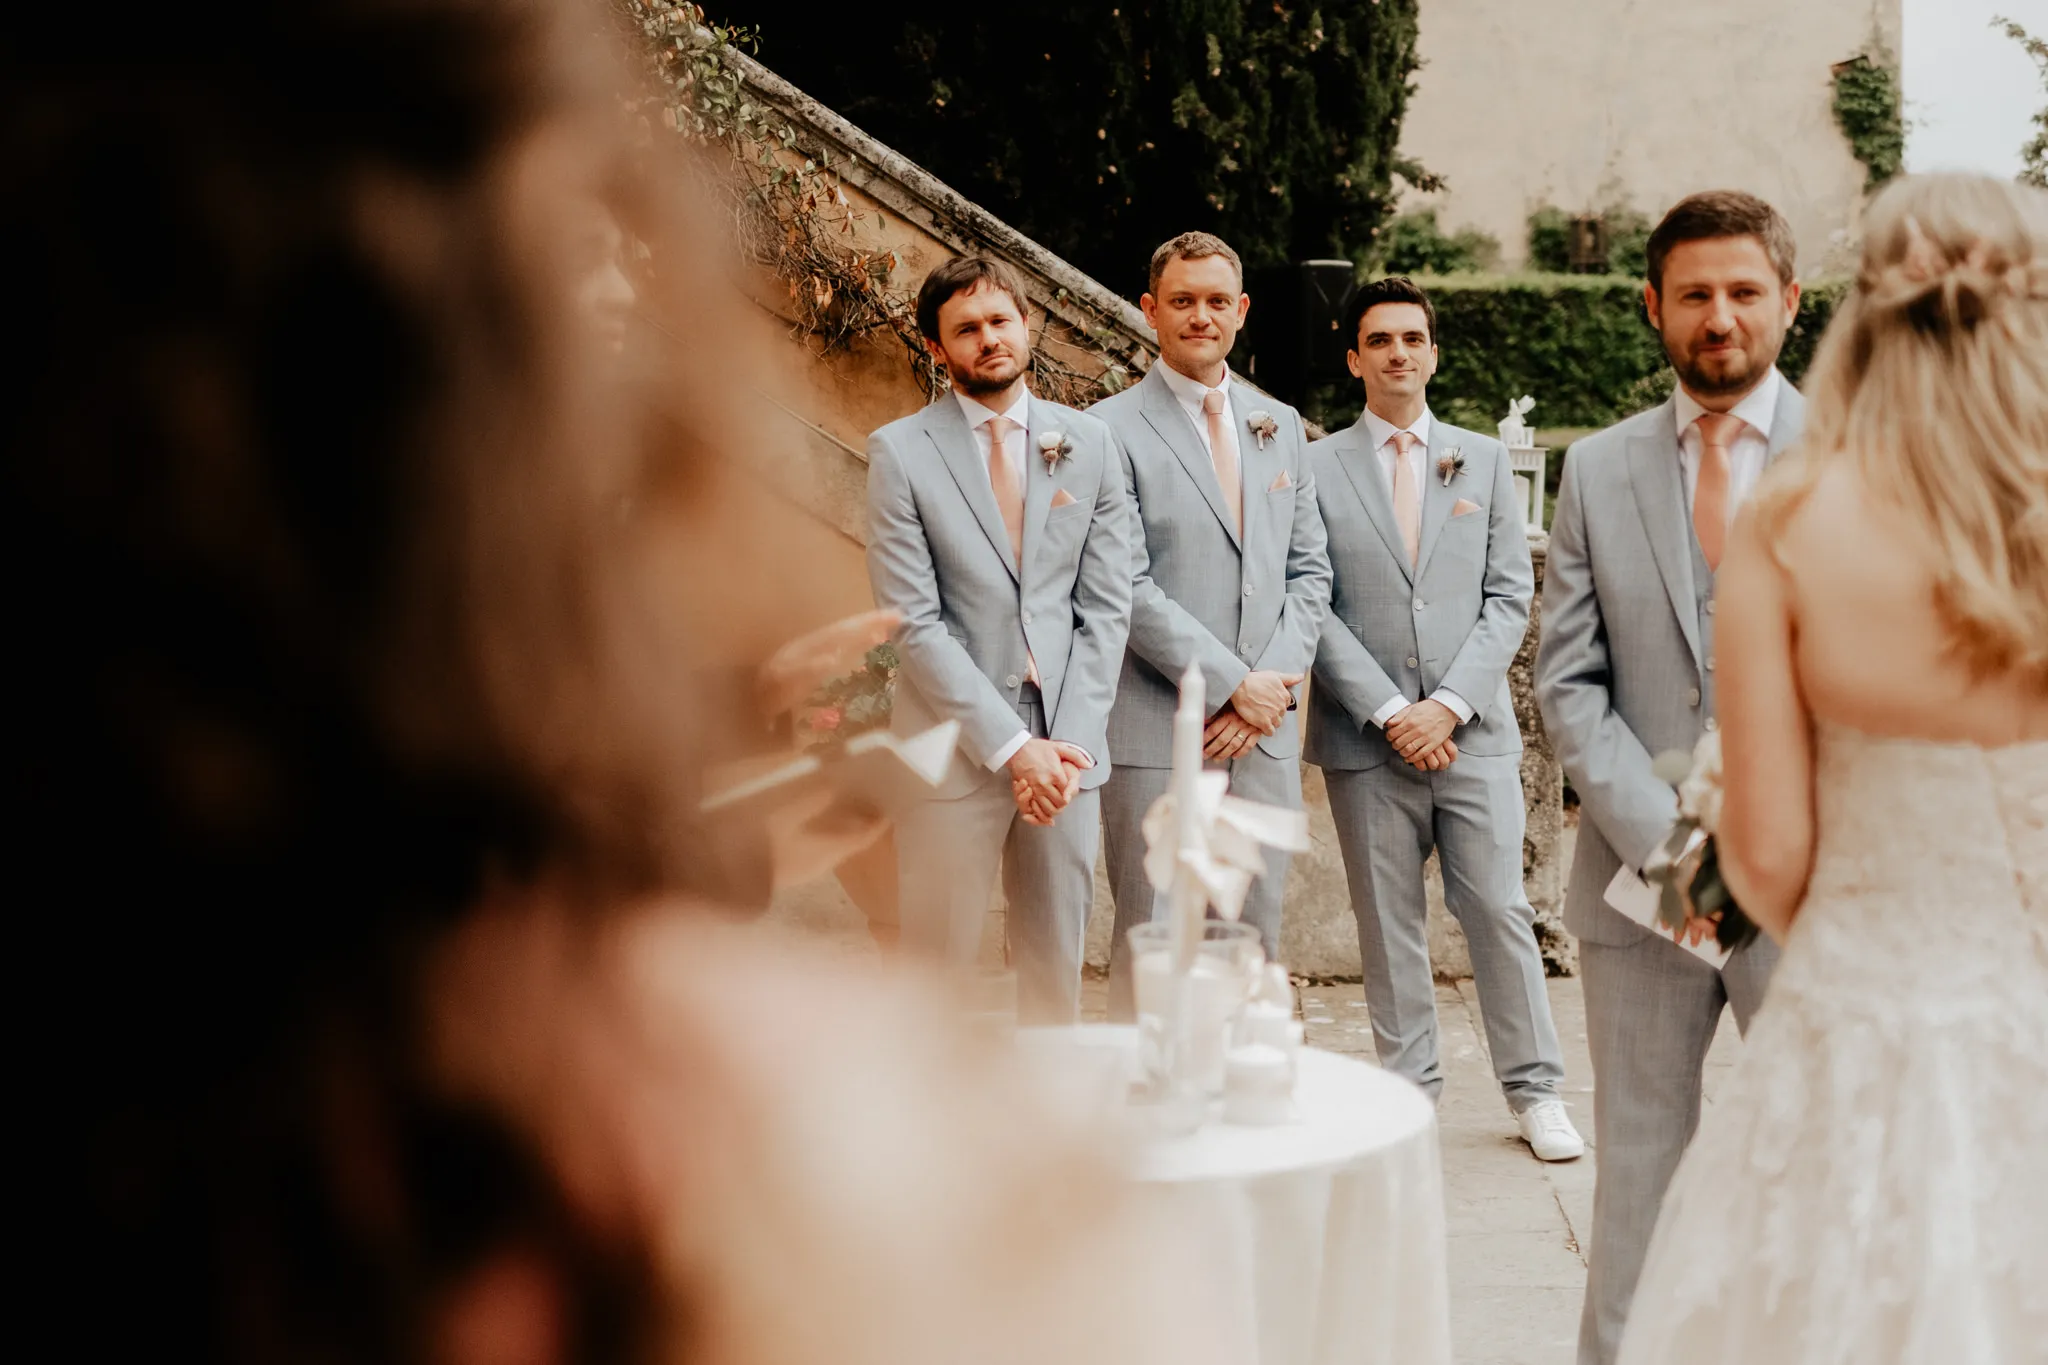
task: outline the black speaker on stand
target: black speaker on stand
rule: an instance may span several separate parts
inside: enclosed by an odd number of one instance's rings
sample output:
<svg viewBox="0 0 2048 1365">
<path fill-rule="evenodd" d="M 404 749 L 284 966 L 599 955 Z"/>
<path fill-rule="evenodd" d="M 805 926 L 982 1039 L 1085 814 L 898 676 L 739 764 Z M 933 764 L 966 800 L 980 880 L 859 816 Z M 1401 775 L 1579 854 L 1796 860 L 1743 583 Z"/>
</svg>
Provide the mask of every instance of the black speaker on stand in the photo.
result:
<svg viewBox="0 0 2048 1365">
<path fill-rule="evenodd" d="M 1231 358 L 1232 367 L 1255 385 L 1298 407 L 1311 387 L 1348 378 L 1345 362 L 1347 339 L 1341 335 L 1341 308 L 1357 271 L 1350 260 L 1311 260 L 1246 272 L 1246 291 L 1253 300 L 1245 328 Z"/>
</svg>

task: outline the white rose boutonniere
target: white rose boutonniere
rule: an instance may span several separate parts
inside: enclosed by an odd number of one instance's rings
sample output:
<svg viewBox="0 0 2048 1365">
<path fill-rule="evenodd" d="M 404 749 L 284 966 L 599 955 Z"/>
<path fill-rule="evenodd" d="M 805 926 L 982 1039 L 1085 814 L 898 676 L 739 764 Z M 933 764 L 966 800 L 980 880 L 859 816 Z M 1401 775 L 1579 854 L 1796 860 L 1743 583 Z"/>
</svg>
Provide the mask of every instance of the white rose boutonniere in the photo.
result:
<svg viewBox="0 0 2048 1365">
<path fill-rule="evenodd" d="M 1038 449 L 1049 471 L 1053 470 L 1061 460 L 1071 457 L 1073 450 L 1072 443 L 1063 431 L 1049 430 L 1039 433 L 1037 440 Z"/>
<path fill-rule="evenodd" d="M 1276 419 L 1267 410 L 1259 409 L 1247 415 L 1247 426 L 1255 437 L 1258 449 L 1263 450 L 1267 442 L 1277 436 L 1278 426 Z"/>
</svg>

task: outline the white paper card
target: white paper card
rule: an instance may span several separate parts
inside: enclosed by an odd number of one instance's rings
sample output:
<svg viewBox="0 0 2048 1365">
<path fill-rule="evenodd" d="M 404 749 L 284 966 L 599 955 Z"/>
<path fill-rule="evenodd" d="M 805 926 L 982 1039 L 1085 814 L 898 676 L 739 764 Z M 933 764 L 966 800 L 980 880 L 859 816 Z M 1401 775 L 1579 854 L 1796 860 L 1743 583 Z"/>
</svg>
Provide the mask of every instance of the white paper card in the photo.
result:
<svg viewBox="0 0 2048 1365">
<path fill-rule="evenodd" d="M 1669 941 L 1672 933 L 1658 918 L 1659 890 L 1625 865 L 1620 867 L 1606 889 L 1605 900 L 1614 909 Z M 1726 963 L 1730 955 L 1711 936 L 1696 944 L 1677 944 L 1718 970 Z"/>
</svg>

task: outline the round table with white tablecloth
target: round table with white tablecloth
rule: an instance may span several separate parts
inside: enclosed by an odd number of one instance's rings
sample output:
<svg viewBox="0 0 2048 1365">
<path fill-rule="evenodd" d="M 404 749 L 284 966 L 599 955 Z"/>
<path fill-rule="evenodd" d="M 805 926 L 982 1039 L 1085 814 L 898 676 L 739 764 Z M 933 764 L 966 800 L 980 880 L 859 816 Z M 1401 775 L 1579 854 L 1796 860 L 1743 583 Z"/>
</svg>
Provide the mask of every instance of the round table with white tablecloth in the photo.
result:
<svg viewBox="0 0 2048 1365">
<path fill-rule="evenodd" d="M 1246 1128 L 1214 1119 L 1189 1136 L 1148 1140 L 1139 1149 L 1135 1174 L 1150 1196 L 1164 1202 L 1182 1225 L 1193 1219 L 1229 1268 L 1223 1282 L 1238 1287 L 1234 1303 L 1210 1304 L 1232 1339 L 1254 1345 L 1261 1365 L 1450 1365 L 1443 1175 L 1434 1110 L 1416 1086 L 1371 1066 L 1316 1049 L 1301 1049 L 1292 1124 Z M 1136 1051 L 1136 1030 L 1111 1025 L 1024 1031 L 1019 1040 L 1078 1069 L 1102 1070 L 1082 1060 L 1103 1050 L 1122 1057 L 1112 1070 L 1128 1076 Z"/>
</svg>

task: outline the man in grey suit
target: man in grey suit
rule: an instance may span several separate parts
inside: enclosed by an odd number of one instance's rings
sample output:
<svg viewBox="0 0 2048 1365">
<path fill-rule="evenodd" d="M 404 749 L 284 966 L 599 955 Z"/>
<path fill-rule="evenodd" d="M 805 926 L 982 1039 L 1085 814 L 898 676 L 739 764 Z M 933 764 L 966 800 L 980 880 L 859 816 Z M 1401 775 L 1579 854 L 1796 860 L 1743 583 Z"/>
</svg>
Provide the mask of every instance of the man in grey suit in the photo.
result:
<svg viewBox="0 0 2048 1365">
<path fill-rule="evenodd" d="M 877 605 L 902 613 L 894 729 L 908 735 L 947 719 L 962 726 L 951 768 L 931 798 L 896 816 L 902 942 L 966 968 L 978 957 L 981 928 L 1000 863 L 1008 907 L 1007 929 L 1022 1021 L 1059 1024 L 1076 1018 L 1084 932 L 1099 834 L 1097 790 L 1109 774 L 1106 724 L 1125 643 L 1130 603 L 1130 513 L 1114 439 L 1096 418 L 1032 397 L 1025 386 L 1031 356 L 1025 288 L 1015 272 L 999 261 L 966 256 L 943 264 L 924 281 L 918 303 L 919 327 L 951 378 L 952 394 L 873 433 L 869 443 L 869 572 Z"/>
<path fill-rule="evenodd" d="M 1116 905 L 1110 996 L 1113 1017 L 1129 1018 L 1133 999 L 1124 934 L 1153 915 L 1154 894 L 1144 872 L 1144 814 L 1169 785 L 1179 679 L 1191 663 L 1200 666 L 1212 715 L 1205 734 L 1205 759 L 1228 770 L 1233 793 L 1295 810 L 1302 804 L 1294 693 L 1313 657 L 1330 591 L 1330 573 L 1303 423 L 1296 410 L 1236 383 L 1225 362 L 1249 308 L 1237 253 L 1214 235 L 1191 231 L 1155 251 L 1141 305 L 1159 340 L 1160 358 L 1142 382 L 1090 408 L 1116 435 L 1137 517 L 1131 632 L 1108 732 L 1114 773 L 1102 791 L 1106 860 Z M 1259 928 L 1268 956 L 1277 956 L 1287 853 L 1269 849 L 1266 870 L 1247 896 L 1242 918 Z"/>
<path fill-rule="evenodd" d="M 1550 538 L 1536 681 L 1542 717 L 1583 810 L 1566 902 L 1567 924 L 1579 938 L 1590 1050 L 1595 1072 L 1595 1129 L 1599 1158 L 1588 1283 L 1579 1344 L 1581 1365 L 1612 1362 L 1664 1191 L 1699 1118 L 1702 1065 L 1725 1003 L 1745 1030 L 1761 1000 L 1777 950 L 1761 939 L 1716 968 L 1608 905 L 1606 893 L 1622 867 L 1637 873 L 1676 820 L 1675 792 L 1651 772 L 1658 753 L 1691 749 L 1714 718 L 1714 576 L 1729 523 L 1765 466 L 1799 435 L 1805 403 L 1774 366 L 1799 299 L 1792 232 L 1775 209 L 1745 193 L 1713 192 L 1691 196 L 1672 209 L 1650 238 L 1645 303 L 1680 381 L 1672 400 L 1570 446 Z"/>
<path fill-rule="evenodd" d="M 1525 633 L 1534 589 L 1532 563 L 1507 451 L 1498 440 L 1434 419 L 1425 394 L 1438 360 L 1435 311 L 1421 288 L 1398 276 L 1360 287 L 1346 310 L 1350 369 L 1363 382 L 1367 406 L 1356 424 L 1309 447 L 1335 575 L 1333 597 L 1314 667 L 1307 760 L 1323 768 L 1357 921 L 1370 1015 L 1381 1063 L 1437 1097 L 1441 1091 L 1434 984 L 1427 944 L 1424 861 L 1437 851 L 1448 908 L 1465 931 L 1496 1076 L 1523 1136 L 1540 1160 L 1573 1160 L 1584 1148 L 1557 1094 L 1563 1069 L 1522 873 L 1524 806 L 1520 777 L 1521 740 L 1506 677 Z"/>
</svg>

